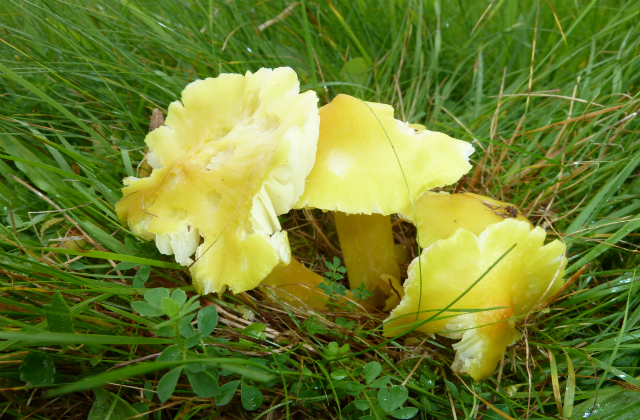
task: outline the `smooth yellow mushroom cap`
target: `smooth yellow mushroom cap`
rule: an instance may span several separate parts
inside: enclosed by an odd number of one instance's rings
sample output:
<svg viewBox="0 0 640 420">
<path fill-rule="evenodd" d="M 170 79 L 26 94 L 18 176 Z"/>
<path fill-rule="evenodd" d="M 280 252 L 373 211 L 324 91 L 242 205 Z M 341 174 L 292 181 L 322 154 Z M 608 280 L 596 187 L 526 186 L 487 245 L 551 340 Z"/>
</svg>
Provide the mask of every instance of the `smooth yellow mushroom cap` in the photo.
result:
<svg viewBox="0 0 640 420">
<path fill-rule="evenodd" d="M 454 183 L 470 170 L 469 157 L 474 150 L 469 143 L 454 139 L 442 133 L 414 129 L 404 122 L 394 119 L 394 109 L 388 105 L 366 102 L 347 95 L 340 94 L 330 103 L 320 108 L 320 134 L 315 165 L 307 179 L 304 193 L 295 207 L 300 208 L 308 207 L 354 214 L 369 214 L 376 213 L 387 215 L 397 212 L 410 204 L 407 184 L 413 197 L 418 197 L 426 190 Z M 406 177 L 406 183 L 398 162 L 398 158 Z"/>
<path fill-rule="evenodd" d="M 418 234 L 421 247 L 426 248 L 438 240 L 448 238 L 459 228 L 464 228 L 477 235 L 484 231 L 489 225 L 500 222 L 509 218 L 527 222 L 533 228 L 528 219 L 522 215 L 518 208 L 509 203 L 503 202 L 484 196 L 471 193 L 451 194 L 430 192 L 426 192 L 414 203 L 418 226 Z M 415 220 L 412 206 L 408 206 L 398 214 L 402 219 L 415 225 Z"/>
<path fill-rule="evenodd" d="M 324 281 L 322 277 L 304 266 L 296 259 L 292 258 L 291 263 L 285 266 L 278 264 L 273 270 L 261 283 L 261 287 L 267 296 L 273 300 L 279 300 L 289 304 L 300 309 L 305 309 L 310 308 L 320 310 L 327 310 L 327 306 L 326 302 L 328 298 L 318 286 Z"/>
<path fill-rule="evenodd" d="M 297 76 L 291 68 L 260 69 L 256 74 L 227 74 L 190 83 L 182 93 L 182 101 L 170 104 L 166 124 L 149 133 L 145 140 L 150 150 L 147 159 L 153 170 L 151 177 L 139 179 L 131 177 L 124 180 L 123 198 L 116 206 L 118 217 L 127 222 L 134 233 L 148 240 L 155 240 L 160 252 L 169 255 L 174 254 L 177 262 L 190 268 L 196 290 L 202 294 L 224 291 L 226 287 L 237 293 L 254 288 L 279 262 L 287 263 L 291 260 L 286 232 L 282 231 L 277 216 L 290 210 L 302 193 L 305 179 L 314 164 L 318 135 L 319 119 L 316 94 L 310 91 L 300 94 Z"/>
<path fill-rule="evenodd" d="M 549 296 L 562 285 L 566 261 L 564 244 L 556 240 L 544 246 L 545 232 L 540 226 L 532 230 L 527 222 L 509 219 L 490 226 L 478 236 L 467 230 L 460 229 L 447 239 L 440 240 L 424 250 L 411 264 L 408 271 L 408 280 L 404 283 L 405 294 L 402 300 L 385 322 L 385 335 L 392 337 L 410 329 L 416 321 L 416 314 L 420 311 L 416 322 L 426 321 L 453 302 L 508 250 L 515 244 L 514 248 L 464 296 L 449 308 L 456 310 L 472 310 L 496 308 L 482 312 L 465 313 L 446 311 L 437 316 L 441 319 L 424 323 L 416 329 L 427 334 L 438 333 L 461 341 L 455 344 L 456 358 L 452 366 L 455 371 L 469 374 L 476 380 L 483 380 L 491 375 L 507 346 L 513 344 L 520 336 L 514 326 L 517 318 L 528 313 L 544 296 Z"/>
</svg>

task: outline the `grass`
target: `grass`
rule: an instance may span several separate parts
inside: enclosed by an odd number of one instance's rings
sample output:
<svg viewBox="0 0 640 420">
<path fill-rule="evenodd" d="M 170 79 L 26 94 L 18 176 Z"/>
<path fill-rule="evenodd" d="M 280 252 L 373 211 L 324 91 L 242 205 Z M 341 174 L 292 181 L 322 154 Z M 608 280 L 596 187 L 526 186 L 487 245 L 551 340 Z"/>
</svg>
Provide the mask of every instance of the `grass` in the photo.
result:
<svg viewBox="0 0 640 420">
<path fill-rule="evenodd" d="M 639 234 L 640 184 L 639 173 L 640 2 L 623 0 L 495 1 L 268 1 L 21 1 L 5 0 L 0 15 L 0 273 L 0 413 L 7 418 L 54 419 L 86 418 L 93 406 L 92 418 L 126 419 L 139 411 L 152 418 L 356 418 L 373 413 L 358 410 L 390 386 L 407 385 L 403 408 L 418 408 L 417 418 L 570 418 L 640 418 L 640 352 Z M 201 303 L 216 306 L 219 321 L 213 335 L 201 339 L 205 350 L 185 361 L 170 358 L 170 346 L 182 340 L 156 334 L 166 317 L 131 312 L 131 304 L 152 288 L 180 289 L 192 296 L 189 277 L 172 261 L 122 228 L 114 213 L 122 177 L 134 174 L 145 153 L 144 139 L 153 107 L 165 111 L 189 81 L 221 74 L 289 65 L 297 71 L 304 89 L 315 89 L 324 104 L 340 92 L 394 105 L 398 117 L 473 143 L 477 151 L 463 189 L 518 204 L 536 225 L 544 226 L 550 238 L 562 238 L 568 246 L 568 277 L 575 281 L 551 307 L 529 317 L 521 328 L 525 338 L 508 350 L 494 377 L 478 384 L 449 370 L 454 353 L 447 339 L 409 336 L 385 342 L 379 333 L 384 314 L 365 315 L 350 311 L 319 316 L 295 313 L 263 300 L 258 290 L 238 295 L 206 296 Z M 320 212 L 293 212 L 283 218 L 295 255 L 322 273 L 324 261 L 340 256 L 333 222 Z M 415 257 L 414 229 L 401 222 L 395 226 L 395 238 Z M 195 394 L 193 382 L 208 384 L 219 375 L 220 392 L 216 398 Z M 180 376 L 171 398 L 168 369 Z M 209 377 L 189 365 L 213 367 Z M 205 329 L 206 313 L 197 326 Z"/>
</svg>

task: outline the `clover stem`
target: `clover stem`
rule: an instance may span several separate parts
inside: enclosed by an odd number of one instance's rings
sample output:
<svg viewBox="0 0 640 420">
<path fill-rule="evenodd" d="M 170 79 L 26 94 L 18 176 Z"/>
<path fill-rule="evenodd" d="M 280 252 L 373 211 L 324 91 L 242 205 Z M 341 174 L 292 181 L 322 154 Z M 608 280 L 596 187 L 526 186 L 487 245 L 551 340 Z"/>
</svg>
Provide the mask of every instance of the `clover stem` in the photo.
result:
<svg viewBox="0 0 640 420">
<path fill-rule="evenodd" d="M 400 280 L 400 271 L 396 255 L 391 225 L 390 216 L 385 216 L 378 214 L 367 215 L 355 214 L 348 215 L 341 212 L 334 212 L 334 218 L 351 290 L 357 288 L 363 282 L 367 289 L 373 292 L 373 296 L 366 300 L 368 304 L 377 307 L 384 306 L 386 298 L 393 292 L 390 286 L 381 279 L 382 274 L 390 275 Z"/>
<path fill-rule="evenodd" d="M 183 342 L 179 329 L 179 319 L 171 323 L 172 324 L 176 341 L 182 353 L 183 357 L 183 359 L 186 359 L 186 349 Z"/>
</svg>

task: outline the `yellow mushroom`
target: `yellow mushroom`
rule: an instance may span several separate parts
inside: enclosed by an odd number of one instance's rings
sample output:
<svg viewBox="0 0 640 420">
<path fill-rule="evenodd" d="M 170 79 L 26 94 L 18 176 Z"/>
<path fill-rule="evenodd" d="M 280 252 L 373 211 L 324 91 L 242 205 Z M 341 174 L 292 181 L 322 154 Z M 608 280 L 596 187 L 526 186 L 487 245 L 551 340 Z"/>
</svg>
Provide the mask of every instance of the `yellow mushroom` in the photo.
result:
<svg viewBox="0 0 640 420">
<path fill-rule="evenodd" d="M 405 294 L 402 300 L 384 323 L 385 336 L 393 337 L 416 326 L 418 331 L 429 334 L 437 333 L 460 341 L 453 345 L 457 353 L 451 369 L 457 372 L 470 374 L 475 380 L 483 380 L 491 375 L 506 348 L 521 337 L 515 327 L 515 323 L 562 285 L 566 261 L 564 244 L 556 240 L 544 246 L 545 232 L 540 226 L 531 231 L 529 223 L 512 219 L 491 225 L 478 236 L 465 229 L 459 229 L 450 237 L 436 242 L 424 250 L 421 255 L 412 262 L 409 268 L 409 277 L 404 286 Z M 514 245 L 513 249 L 501 260 L 468 293 L 461 295 Z M 446 311 L 436 314 L 448 307 Z"/>
<path fill-rule="evenodd" d="M 410 193 L 415 199 L 427 190 L 453 183 L 470 170 L 469 157 L 474 149 L 469 143 L 453 139 L 445 134 L 411 128 L 408 124 L 395 119 L 393 107 L 378 103 L 364 102 L 356 98 L 340 94 L 330 103 L 320 108 L 320 134 L 315 165 L 307 179 L 304 193 L 294 208 L 317 208 L 334 212 L 337 230 L 351 287 L 356 288 L 362 283 L 375 294 L 368 304 L 382 307 L 392 291 L 391 286 L 380 276 L 387 275 L 399 279 L 400 274 L 394 246 L 389 215 L 405 208 L 410 204 Z"/>
<path fill-rule="evenodd" d="M 281 301 L 305 310 L 307 306 L 313 309 L 320 310 L 326 310 L 328 296 L 318 287 L 323 281 L 322 277 L 305 266 L 293 257 L 290 264 L 286 265 L 277 265 L 273 270 L 261 283 L 267 296 L 272 299 Z"/>
<path fill-rule="evenodd" d="M 450 194 L 446 193 L 425 192 L 414 204 L 418 227 L 418 236 L 421 248 L 426 248 L 438 240 L 448 238 L 459 228 L 464 228 L 478 235 L 490 225 L 510 218 L 531 223 L 522 214 L 517 207 L 509 203 L 503 202 L 484 196 L 471 193 Z M 397 213 L 402 219 L 415 225 L 413 207 L 409 206 Z"/>
<path fill-rule="evenodd" d="M 304 181 L 314 163 L 318 134 L 319 120 L 316 94 L 310 91 L 300 94 L 297 76 L 291 68 L 261 69 L 254 74 L 227 74 L 190 83 L 182 93 L 182 100 L 171 103 L 165 124 L 148 134 L 145 141 L 150 149 L 146 159 L 154 170 L 149 177 L 124 179 L 123 198 L 116 206 L 118 216 L 134 233 L 147 240 L 154 240 L 162 253 L 175 256 L 177 262 L 190 268 L 196 290 L 202 294 L 224 291 L 227 287 L 236 294 L 253 288 L 279 263 L 288 264 L 291 258 L 286 231 L 282 231 L 277 216 L 289 212 L 304 190 Z"/>
</svg>

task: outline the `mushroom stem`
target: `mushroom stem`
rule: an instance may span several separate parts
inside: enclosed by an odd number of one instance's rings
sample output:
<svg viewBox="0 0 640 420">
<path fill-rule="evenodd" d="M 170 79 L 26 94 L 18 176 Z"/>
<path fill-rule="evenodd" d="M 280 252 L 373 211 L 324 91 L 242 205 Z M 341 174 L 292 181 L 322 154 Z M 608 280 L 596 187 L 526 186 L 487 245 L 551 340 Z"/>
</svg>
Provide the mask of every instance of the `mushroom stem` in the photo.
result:
<svg viewBox="0 0 640 420">
<path fill-rule="evenodd" d="M 321 310 L 327 310 L 326 301 L 328 296 L 317 286 L 324 281 L 322 277 L 305 266 L 293 257 L 289 265 L 285 265 L 278 264 L 273 270 L 261 283 L 262 286 L 269 286 L 263 289 L 268 296 L 302 309 L 306 309 L 306 305 L 314 309 Z"/>
<path fill-rule="evenodd" d="M 400 279 L 400 272 L 393 239 L 390 217 L 378 214 L 366 215 L 335 212 L 334 217 L 337 231 L 351 288 L 357 288 L 360 284 L 364 283 L 367 289 L 375 293 L 366 303 L 376 307 L 385 306 L 385 301 L 393 291 L 390 285 L 380 278 L 384 274 L 392 276 L 396 279 Z"/>
</svg>

